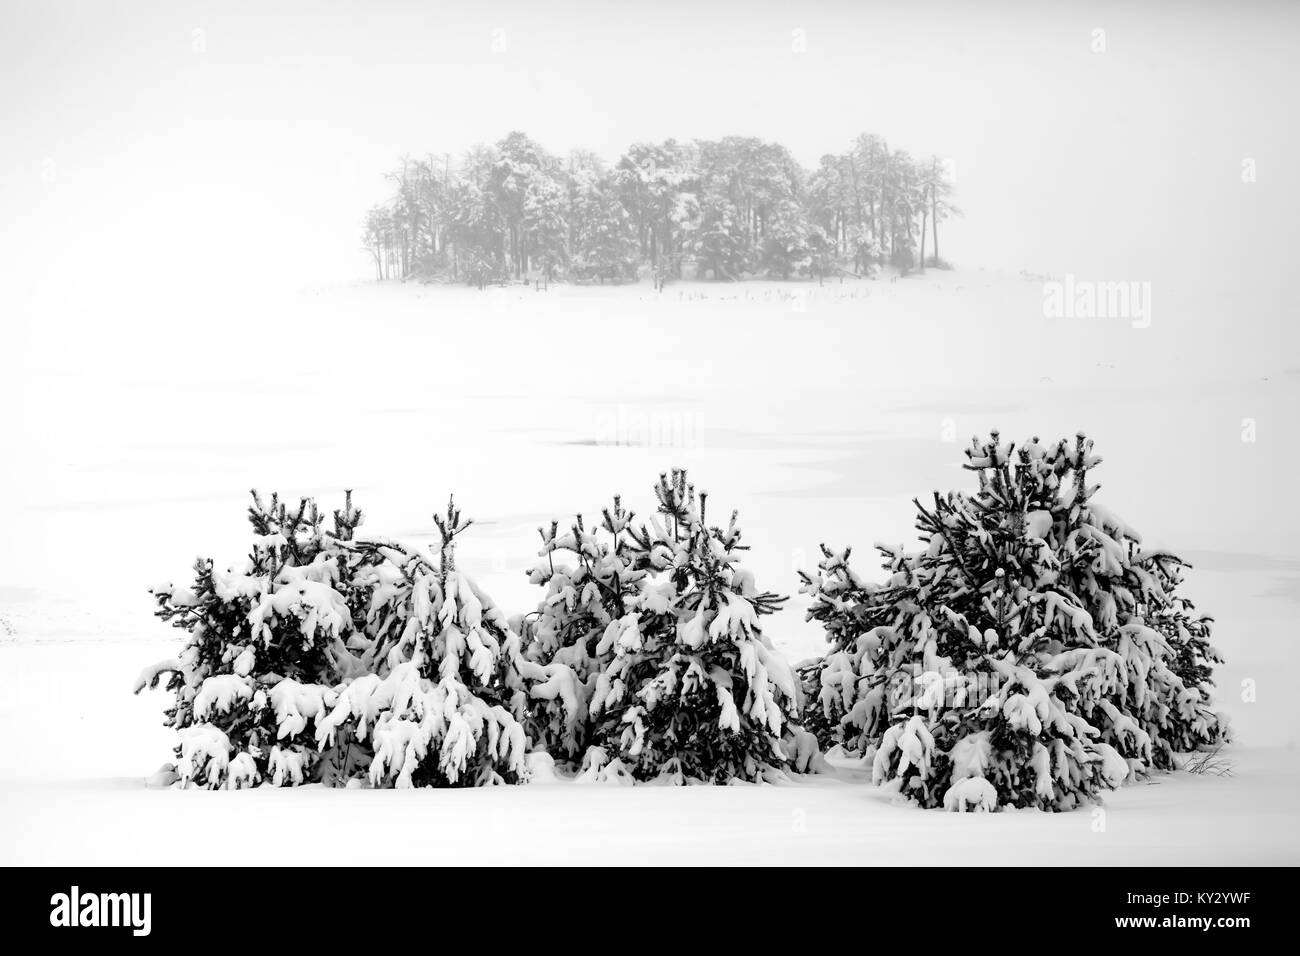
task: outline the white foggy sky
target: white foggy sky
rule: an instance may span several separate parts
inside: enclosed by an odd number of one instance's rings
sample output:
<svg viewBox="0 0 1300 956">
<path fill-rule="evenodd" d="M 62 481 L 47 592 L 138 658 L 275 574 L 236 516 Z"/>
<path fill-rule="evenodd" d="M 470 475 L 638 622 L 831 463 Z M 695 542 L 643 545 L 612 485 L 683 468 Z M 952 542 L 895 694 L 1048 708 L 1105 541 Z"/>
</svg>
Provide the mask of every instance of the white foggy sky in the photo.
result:
<svg viewBox="0 0 1300 956">
<path fill-rule="evenodd" d="M 828 2 L 814 3 L 434 3 L 66 2 L 7 2 L 0 34 L 0 197 L 4 210 L 0 255 L 18 284 L 33 287 L 73 272 L 78 283 L 128 291 L 150 281 L 299 284 L 369 275 L 357 238 L 362 212 L 387 192 L 380 177 L 401 153 L 453 152 L 521 128 L 557 153 L 585 145 L 611 160 L 635 140 L 754 135 L 783 142 L 807 165 L 869 130 L 918 155 L 934 153 L 955 160 L 964 219 L 948 228 L 941 251 L 959 265 L 1141 279 L 1219 274 L 1223 283 L 1282 288 L 1297 220 L 1295 92 L 1299 8 L 1285 3 L 1024 3 Z M 1240 183 L 1241 158 L 1257 159 L 1259 183 Z M 1094 27 L 1106 29 L 1107 53 L 1089 51 Z M 505 28 L 508 52 L 491 52 L 491 30 Z M 791 30 L 806 31 L 808 52 L 791 53 Z M 206 53 L 191 51 L 193 29 L 205 30 Z"/>
</svg>

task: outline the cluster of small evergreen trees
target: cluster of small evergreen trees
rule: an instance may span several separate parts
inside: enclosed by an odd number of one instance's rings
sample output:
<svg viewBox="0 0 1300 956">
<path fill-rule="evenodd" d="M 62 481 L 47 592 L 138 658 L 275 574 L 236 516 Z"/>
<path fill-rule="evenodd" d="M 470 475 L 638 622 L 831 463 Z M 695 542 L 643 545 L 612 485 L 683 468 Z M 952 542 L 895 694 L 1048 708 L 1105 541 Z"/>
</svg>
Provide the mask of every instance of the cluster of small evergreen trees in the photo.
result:
<svg viewBox="0 0 1300 956">
<path fill-rule="evenodd" d="M 274 496 L 266 503 L 255 493 L 249 515 L 256 537 L 244 564 L 219 571 L 211 560 L 199 560 L 192 585 L 155 587 L 158 615 L 189 634 L 180 656 L 145 669 L 136 691 L 164 682 L 174 695 L 167 722 L 179 732 L 178 763 L 169 772 L 183 784 L 219 788 L 316 782 L 381 786 L 464 786 L 519 782 L 527 778 L 529 750 L 545 750 L 592 778 L 716 782 L 770 779 L 816 766 L 814 739 L 791 724 L 800 704 L 794 675 L 759 627 L 783 599 L 758 589 L 739 561 L 744 549 L 735 513 L 723 527 L 706 524 L 706 495 L 697 493 L 683 472 L 672 472 L 657 484 L 658 512 L 642 524 L 616 500 L 597 534 L 578 519 L 570 535 L 544 534 L 546 564 L 532 574 L 548 593 L 538 613 L 512 622 L 455 564 L 455 540 L 470 526 L 453 504 L 438 518 L 438 552 L 356 534 L 363 517 L 348 498 L 329 528 L 310 499 L 291 509 Z"/>
<path fill-rule="evenodd" d="M 956 213 L 948 167 L 936 156 L 919 162 L 875 135 L 861 135 L 844 154 L 823 156 L 816 171 L 804 171 L 784 146 L 751 138 L 634 144 L 611 166 L 589 151 L 577 150 L 565 158 L 552 155 L 523 133 L 513 132 L 493 146 L 476 147 L 454 164 L 450 156 L 405 159 L 389 177 L 395 188 L 390 200 L 367 213 L 363 241 L 374 257 L 377 277 L 440 279 L 478 284 L 529 275 L 602 282 L 635 279 L 643 265 L 662 278 L 692 274 L 711 278 L 827 276 L 843 269 L 860 275 L 885 262 L 904 271 L 939 260 L 939 223 Z"/>
<path fill-rule="evenodd" d="M 923 550 L 882 549 L 886 580 L 867 583 L 850 568 L 850 553 L 825 548 L 818 571 L 800 574 L 830 651 L 794 672 L 761 627 L 786 599 L 759 587 L 740 560 L 746 550 L 735 512 L 710 525 L 709 500 L 680 470 L 659 476 L 654 513 L 642 521 L 616 496 L 599 517 L 541 529 L 540 561 L 528 574 L 544 594 L 534 612 L 509 619 L 455 564 L 455 541 L 469 526 L 453 503 L 437 518 L 437 551 L 361 535 L 362 515 L 348 499 L 328 524 L 311 500 L 294 507 L 255 495 L 248 514 L 256 536 L 246 563 L 223 571 L 200 559 L 191 586 L 155 588 L 159 616 L 188 632 L 181 656 L 146 669 L 135 689 L 165 683 L 175 696 L 167 717 L 180 739 L 173 776 L 185 785 L 232 788 L 267 782 L 276 785 L 466 786 L 524 782 L 540 753 L 584 780 L 695 782 L 761 781 L 825 768 L 821 748 L 841 747 L 870 761 L 875 779 L 928 807 L 992 810 L 1007 806 L 1070 810 L 1137 776 L 1174 766 L 1174 754 L 1222 742 L 1227 727 L 1211 706 L 1211 622 L 1177 591 L 1184 563 L 1168 552 L 1143 548 L 1139 534 L 1096 502 L 1088 474 L 1099 462 L 1087 440 L 1008 445 L 995 434 L 966 451 L 979 489 L 939 495 L 917 509 Z"/>
</svg>

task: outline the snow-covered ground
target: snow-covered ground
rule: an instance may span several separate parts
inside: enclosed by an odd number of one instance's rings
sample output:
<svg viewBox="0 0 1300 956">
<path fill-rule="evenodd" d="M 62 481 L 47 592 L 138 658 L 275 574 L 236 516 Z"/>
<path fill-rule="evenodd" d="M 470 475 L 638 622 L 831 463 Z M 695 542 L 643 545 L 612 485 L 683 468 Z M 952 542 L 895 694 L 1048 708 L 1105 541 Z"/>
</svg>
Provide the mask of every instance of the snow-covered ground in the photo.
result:
<svg viewBox="0 0 1300 956">
<path fill-rule="evenodd" d="M 1273 305 L 1234 301 L 1207 274 L 1204 287 L 1157 284 L 1150 328 L 1117 319 L 1045 319 L 1041 279 L 971 271 L 875 282 L 650 286 L 490 290 L 362 284 L 256 296 L 218 289 L 104 302 L 89 288 L 30 290 L 20 301 L 0 384 L 5 406 L 0 571 L 0 862 L 257 862 L 260 833 L 294 833 L 320 813 L 320 830 L 339 836 L 293 850 L 304 862 L 643 861 L 908 863 L 979 862 L 1300 863 L 1300 829 L 1294 819 L 1300 764 L 1292 691 L 1300 672 L 1292 636 L 1300 585 L 1300 518 L 1289 504 L 1300 455 L 1294 439 L 1300 365 Z M 739 507 L 759 586 L 795 592 L 794 568 L 815 562 L 817 546 L 912 541 L 910 497 L 967 483 L 960 450 L 971 434 L 993 427 L 1010 436 L 1092 434 L 1102 455 L 1102 500 L 1155 541 L 1194 561 L 1187 590 L 1217 621 L 1222 702 L 1237 728 L 1230 777 L 1166 775 L 1108 797 L 1104 815 L 1011 813 L 976 819 L 895 806 L 853 769 L 783 787 L 609 789 L 558 782 L 484 792 L 261 791 L 219 794 L 146 790 L 142 780 L 171 754 L 159 695 L 130 697 L 131 678 L 172 646 L 168 629 L 152 618 L 147 586 L 185 574 L 196 553 L 232 560 L 246 548 L 246 489 L 315 495 L 331 506 L 349 486 L 368 515 L 368 531 L 424 539 L 449 491 L 478 523 L 464 539 L 459 562 L 510 611 L 529 609 L 538 598 L 522 575 L 536 551 L 536 525 L 602 505 L 615 491 L 644 511 L 657 472 L 683 464 L 719 505 Z M 793 660 L 818 652 L 821 642 L 797 595 L 767 630 Z M 407 809 L 430 812 L 428 834 L 389 846 L 347 821 Z M 180 835 L 201 813 L 211 832 L 235 834 L 194 854 Z"/>
<path fill-rule="evenodd" d="M 288 858 L 303 864 L 678 863 L 890 864 L 1295 864 L 1300 858 L 1295 816 L 1300 750 L 1251 747 L 1232 752 L 1233 777 L 1168 774 L 1108 796 L 1103 809 L 1060 814 L 1021 810 L 991 815 L 955 815 L 897 804 L 852 766 L 785 786 L 687 787 L 585 785 L 558 781 L 470 791 L 275 790 L 220 792 L 145 789 L 143 777 L 167 757 L 168 733 L 157 725 L 158 700 L 125 694 L 140 661 L 166 652 L 160 641 L 15 644 L 2 648 L 6 688 L 0 708 L 6 755 L 0 786 L 5 812 L 0 818 L 0 862 L 36 864 L 253 864 Z M 387 841 L 368 822 L 390 815 L 426 821 Z M 221 838 L 193 841 L 194 827 Z M 296 842 L 291 834 L 332 834 Z"/>
</svg>

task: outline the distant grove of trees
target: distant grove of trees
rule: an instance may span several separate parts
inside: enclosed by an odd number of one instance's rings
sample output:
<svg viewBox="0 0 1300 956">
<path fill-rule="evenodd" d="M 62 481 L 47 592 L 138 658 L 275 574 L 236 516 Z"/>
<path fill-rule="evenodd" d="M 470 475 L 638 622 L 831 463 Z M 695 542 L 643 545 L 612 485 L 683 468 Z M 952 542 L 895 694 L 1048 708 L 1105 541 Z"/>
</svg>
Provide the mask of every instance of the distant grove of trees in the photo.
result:
<svg viewBox="0 0 1300 956">
<path fill-rule="evenodd" d="M 565 158 L 552 155 L 522 132 L 512 132 L 493 146 L 476 146 L 455 164 L 448 155 L 405 159 L 388 176 L 395 194 L 366 215 L 363 240 L 374 259 L 377 278 L 463 281 L 475 285 L 526 277 L 611 282 L 636 279 L 646 267 L 658 283 L 687 274 L 712 279 L 820 277 L 843 272 L 864 276 L 886 263 L 903 272 L 944 264 L 939 255 L 939 224 L 954 214 L 951 179 L 941 158 L 917 160 L 871 133 L 859 136 L 845 154 L 823 156 L 815 171 L 804 170 L 784 146 L 747 137 L 634 144 L 611 167 L 590 151 L 576 149 Z"/>
</svg>

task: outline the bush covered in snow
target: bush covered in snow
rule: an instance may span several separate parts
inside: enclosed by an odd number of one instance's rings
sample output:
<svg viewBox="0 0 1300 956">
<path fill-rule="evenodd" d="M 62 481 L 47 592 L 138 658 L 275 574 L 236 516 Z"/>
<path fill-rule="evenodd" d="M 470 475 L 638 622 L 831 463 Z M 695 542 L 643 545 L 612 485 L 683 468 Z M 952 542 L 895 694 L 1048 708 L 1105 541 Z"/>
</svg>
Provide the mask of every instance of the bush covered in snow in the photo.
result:
<svg viewBox="0 0 1300 956">
<path fill-rule="evenodd" d="M 363 516 L 348 499 L 344 510 L 334 513 L 332 530 L 327 530 L 315 503 L 304 499 L 294 511 L 273 495 L 268 505 L 255 493 L 248 514 L 255 536 L 249 558 L 240 566 L 218 569 L 210 558 L 196 561 L 194 582 L 187 587 L 166 584 L 153 589 L 158 616 L 189 633 L 179 657 L 146 668 L 137 682 L 136 691 L 163 683 L 176 695 L 167 717 L 180 736 L 176 771 L 183 782 L 214 788 L 250 786 L 264 780 L 280 784 L 319 779 L 322 767 L 310 722 L 335 703 L 335 685 L 361 667 L 352 650 L 365 618 L 364 592 L 353 584 L 371 562 L 368 556 L 349 547 Z"/>
<path fill-rule="evenodd" d="M 801 662 L 794 667 L 800 690 L 800 722 L 803 729 L 814 736 L 820 750 L 825 750 L 842 743 L 841 722 L 843 711 L 837 705 L 838 697 L 828 697 L 823 701 L 823 675 L 832 661 L 826 657 L 818 657 Z"/>
<path fill-rule="evenodd" d="M 533 686 L 530 693 L 534 699 L 529 718 L 534 739 L 560 761 L 580 762 L 595 739 L 599 720 L 588 709 L 598 679 L 615 657 L 614 640 L 605 640 L 607 632 L 618 634 L 618 623 L 635 611 L 648 569 L 631 535 L 633 515 L 616 495 L 611 506 L 603 509 L 600 523 L 592 528 L 579 515 L 565 534 L 560 532 L 558 522 L 539 530 L 542 539 L 541 560 L 530 572 L 530 581 L 547 589 L 536 611 L 520 619 L 518 627 L 525 641 L 524 652 Z"/>
<path fill-rule="evenodd" d="M 543 531 L 542 563 L 532 573 L 533 581 L 548 588 L 539 610 L 525 622 L 525 656 L 542 669 L 551 689 L 534 709 L 534 725 L 560 756 L 582 760 L 583 778 L 721 782 L 770 778 L 786 769 L 811 770 L 821 759 L 812 736 L 788 723 L 797 708 L 799 691 L 792 671 L 761 631 L 759 618 L 775 611 L 784 599 L 757 589 L 751 573 L 738 565 L 744 547 L 734 511 L 725 528 L 707 524 L 707 494 L 697 492 L 681 470 L 661 475 L 656 487 L 657 513 L 639 525 L 617 499 L 594 530 L 577 521 L 566 535 Z"/>
<path fill-rule="evenodd" d="M 935 494 L 930 508 L 916 501 L 923 551 L 881 547 L 887 579 L 879 584 L 864 581 L 850 566 L 850 552 L 825 548 L 818 572 L 800 575 L 812 600 L 809 617 L 823 623 L 831 648 L 824 662 L 804 672 L 820 685 L 809 705 L 835 741 L 872 757 L 874 777 L 928 807 L 987 810 L 1005 806 L 1066 810 L 1153 768 L 1172 768 L 1174 753 L 1224 740 L 1227 726 L 1211 708 L 1210 667 L 1220 659 L 1209 643 L 1211 621 L 1176 591 L 1185 564 L 1167 551 L 1143 548 L 1138 533 L 1095 501 L 1088 472 L 1100 462 L 1085 436 L 1044 447 L 1036 440 L 1017 448 L 993 435 L 990 441 L 973 440 L 966 467 L 978 474 L 978 491 Z"/>
<path fill-rule="evenodd" d="M 323 781 L 338 784 L 363 777 L 374 785 L 459 785 L 518 781 L 525 773 L 526 736 L 519 720 L 525 696 L 519 670 L 519 640 L 494 604 L 454 566 L 454 537 L 468 526 L 454 507 L 436 519 L 443 536 L 439 554 L 354 535 L 363 518 L 349 499 L 326 531 L 315 503 L 305 499 L 293 512 L 274 496 L 266 507 L 256 493 L 249 514 L 256 535 L 250 556 L 242 566 L 219 571 L 211 560 L 200 559 L 192 586 L 154 588 L 159 616 L 189 633 L 179 657 L 145 669 L 135 690 L 162 683 L 176 695 L 167 720 L 179 733 L 177 775 L 182 783 L 217 788 Z"/>
<path fill-rule="evenodd" d="M 454 566 L 454 539 L 470 525 L 450 503 L 446 515 L 435 518 L 441 538 L 437 557 L 424 550 L 385 542 L 363 544 L 361 548 L 380 557 L 370 574 L 366 625 L 372 670 L 339 686 L 332 710 L 317 720 L 316 738 L 321 750 L 336 744 L 340 733 L 370 746 L 369 781 L 374 786 L 466 786 L 518 782 L 526 776 L 527 739 L 521 718 L 526 696 L 519 670 L 519 639 L 491 599 Z"/>
</svg>

